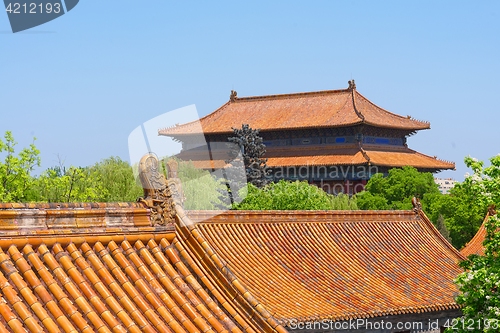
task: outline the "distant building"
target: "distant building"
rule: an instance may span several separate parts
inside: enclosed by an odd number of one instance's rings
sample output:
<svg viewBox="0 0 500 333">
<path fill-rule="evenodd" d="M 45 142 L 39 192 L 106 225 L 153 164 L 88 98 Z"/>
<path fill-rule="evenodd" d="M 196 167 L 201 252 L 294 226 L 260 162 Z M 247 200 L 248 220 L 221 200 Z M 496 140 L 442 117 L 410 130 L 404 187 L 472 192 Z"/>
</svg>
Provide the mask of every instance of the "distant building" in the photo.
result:
<svg viewBox="0 0 500 333">
<path fill-rule="evenodd" d="M 228 137 L 234 136 L 232 128 L 241 128 L 242 124 L 247 124 L 254 129 L 260 129 L 266 148 L 267 165 L 273 170 L 274 182 L 281 179 L 294 180 L 305 180 L 322 188 L 329 193 L 356 193 L 363 189 L 368 179 L 375 173 L 387 173 L 390 168 L 412 166 L 423 172 L 434 172 L 456 168 L 455 164 L 429 156 L 408 148 L 406 139 L 418 131 L 431 128 L 429 122 L 416 120 L 409 116 L 400 116 L 377 106 L 360 94 L 351 80 L 347 89 L 265 96 L 239 97 L 233 90 L 229 101 L 215 111 L 197 121 L 159 130 L 159 134 L 171 137 L 182 143 L 183 149 L 178 157 L 184 160 L 192 160 L 196 167 L 211 170 L 224 167 L 228 158 L 227 147 Z M 208 145 L 201 147 L 197 140 L 203 134 Z"/>
<path fill-rule="evenodd" d="M 451 178 L 442 179 L 440 178 L 434 178 L 435 183 L 439 186 L 439 189 L 442 194 L 448 194 L 449 192 L 454 186 L 457 181 L 456 181 Z"/>
</svg>

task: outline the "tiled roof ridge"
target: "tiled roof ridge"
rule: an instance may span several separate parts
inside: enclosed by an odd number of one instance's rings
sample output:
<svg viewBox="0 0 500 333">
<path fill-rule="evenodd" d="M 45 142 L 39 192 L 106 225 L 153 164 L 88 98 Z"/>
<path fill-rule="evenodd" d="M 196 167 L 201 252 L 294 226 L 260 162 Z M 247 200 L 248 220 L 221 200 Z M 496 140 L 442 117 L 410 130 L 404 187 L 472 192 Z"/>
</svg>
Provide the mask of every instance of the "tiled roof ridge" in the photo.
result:
<svg viewBox="0 0 500 333">
<path fill-rule="evenodd" d="M 10 202 L 6 203 L 0 203 L 0 211 L 4 210 L 13 209 L 41 209 L 39 210 L 48 209 L 66 209 L 64 208 L 73 209 L 93 209 L 114 208 L 118 209 L 129 208 L 142 208 L 145 206 L 140 203 L 136 202 L 81 202 L 59 203 L 23 203 Z"/>
<path fill-rule="evenodd" d="M 367 161 L 368 165 L 372 164 L 371 163 L 371 160 L 369 156 L 366 151 L 365 151 L 361 142 L 359 142 L 359 149 L 361 152 L 363 156 Z"/>
<path fill-rule="evenodd" d="M 225 104 L 259 100 L 280 99 L 291 99 L 299 97 L 321 95 L 329 94 L 346 93 L 352 90 L 348 88 L 346 89 L 324 90 L 304 92 L 289 93 L 279 94 L 275 94 L 255 96 L 236 97 L 232 100 L 230 100 Z"/>
<path fill-rule="evenodd" d="M 176 226 L 180 235 L 177 239 L 183 242 L 183 245 L 192 251 L 197 252 L 199 257 L 204 258 L 204 263 L 211 272 L 225 279 L 230 287 L 227 291 L 234 294 L 234 298 L 240 304 L 247 314 L 262 324 L 265 332 L 273 332 L 286 333 L 287 331 L 271 314 L 249 291 L 230 270 L 223 261 L 212 248 L 199 230 L 196 225 L 188 216 L 180 204 L 175 200 L 175 208 L 177 215 L 177 222 Z M 208 267 L 207 261 L 212 266 Z M 254 313 L 258 315 L 255 318 Z"/>
<path fill-rule="evenodd" d="M 171 241 L 175 236 L 175 228 L 166 228 L 162 231 L 152 228 L 138 228 L 134 230 L 129 228 L 124 229 L 114 228 L 106 228 L 102 230 L 87 229 L 76 232 L 73 230 L 62 230 L 50 231 L 45 233 L 27 232 L 11 232 L 1 234 L 0 247 L 8 247 L 13 245 L 17 247 L 21 248 L 27 245 L 37 246 L 44 244 L 47 246 L 52 246 L 56 244 L 60 244 L 64 246 L 71 244 L 79 245 L 84 243 L 93 244 L 100 242 L 104 244 L 111 242 L 119 242 L 126 240 L 133 242 L 140 240 L 147 241 L 151 239 L 159 241 L 164 238 Z"/>
<path fill-rule="evenodd" d="M 24 246 L 28 244 L 37 245 L 44 243 L 49 246 L 59 243 L 65 245 L 71 243 L 80 244 L 87 242 L 92 244 L 98 241 L 104 242 L 115 241 L 119 242 L 124 239 L 132 240 L 165 237 L 172 239 L 175 230 L 173 225 L 159 225 L 153 226 L 150 219 L 151 211 L 141 203 L 90 203 L 40 204 L 0 203 L 0 247 L 13 245 Z"/>
<path fill-rule="evenodd" d="M 450 253 L 457 257 L 457 260 L 461 261 L 466 258 L 443 236 L 421 208 L 419 203 L 416 207 L 414 203 L 414 209 L 415 212 L 425 224 L 430 232 L 441 241 L 444 246 L 450 251 Z"/>
<path fill-rule="evenodd" d="M 300 224 L 304 225 L 319 224 L 337 224 L 352 223 L 353 218 L 358 218 L 357 223 L 361 224 L 374 223 L 397 223 L 404 218 L 420 219 L 413 210 L 313 210 L 298 210 L 290 211 L 272 210 L 260 211 L 256 210 L 246 211 L 243 219 L 240 211 L 220 211 L 214 214 L 214 211 L 200 211 L 189 211 L 187 214 L 191 221 L 198 224 L 254 224 L 258 225 L 265 224 L 275 225 L 282 224 Z M 351 222 L 345 222 L 348 217 Z M 236 216 L 238 218 L 235 222 Z"/>
<path fill-rule="evenodd" d="M 198 119 L 184 124 L 179 124 L 173 125 L 169 127 L 161 128 L 158 131 L 158 135 L 168 135 L 169 130 L 174 129 L 184 128 L 195 125 L 196 123 L 200 123 L 201 125 L 201 121 L 205 119 L 209 119 L 216 116 L 219 113 L 231 103 L 231 101 L 229 101 L 224 104 L 214 111 Z M 182 133 L 178 134 L 177 133 L 174 135 L 183 135 Z"/>
<path fill-rule="evenodd" d="M 128 227 L 148 227 L 152 225 L 149 220 L 150 210 L 141 204 L 135 204 L 122 207 L 114 206 L 94 206 L 95 208 L 72 207 L 68 208 L 25 208 L 26 206 L 17 207 L 17 204 L 4 204 L 6 208 L 0 209 L 0 232 L 8 230 L 51 229 L 81 229 L 111 227 L 123 228 Z"/>
<path fill-rule="evenodd" d="M 356 87 L 353 79 L 352 84 L 350 80 L 349 83 L 350 88 L 348 89 L 351 93 L 352 102 L 353 108 L 356 114 L 360 119 L 362 123 L 366 123 L 365 117 L 358 109 L 356 105 L 356 94 L 357 92 Z"/>
<path fill-rule="evenodd" d="M 381 107 L 371 101 L 355 89 L 353 89 L 353 99 L 355 94 L 361 98 L 366 102 L 378 109 L 391 115 L 401 119 L 407 119 L 411 120 L 411 121 L 419 124 L 429 126 L 426 128 L 430 128 L 430 122 L 428 121 L 419 120 L 415 119 L 410 116 L 405 117 L 387 110 L 387 109 Z M 367 124 L 371 124 L 368 121 Z"/>
<path fill-rule="evenodd" d="M 283 333 L 287 332 L 238 280 L 211 247 L 199 231 L 196 225 L 186 214 L 182 206 L 183 198 L 182 184 L 178 177 L 178 163 L 174 160 L 170 160 L 166 163 L 168 179 L 159 172 L 159 161 L 157 156 L 153 154 L 146 154 L 141 159 L 139 166 L 139 175 L 144 191 L 144 197 L 139 200 L 151 209 L 154 225 L 173 224 L 176 229 L 174 243 L 181 255 L 202 282 L 218 300 L 218 301 L 241 326 L 248 333 L 254 333 L 261 331 L 272 333 L 276 332 Z M 208 270 L 209 274 L 203 276 L 203 270 Z M 163 247 L 169 247 L 168 243 Z"/>
</svg>

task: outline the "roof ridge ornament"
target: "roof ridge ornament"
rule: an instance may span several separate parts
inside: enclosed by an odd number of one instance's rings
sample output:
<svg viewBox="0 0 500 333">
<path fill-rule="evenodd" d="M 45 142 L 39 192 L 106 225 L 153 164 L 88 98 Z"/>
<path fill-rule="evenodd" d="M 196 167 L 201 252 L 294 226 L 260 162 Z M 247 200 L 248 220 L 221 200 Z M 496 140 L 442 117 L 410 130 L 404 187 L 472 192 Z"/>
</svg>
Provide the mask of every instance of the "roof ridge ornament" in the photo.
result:
<svg viewBox="0 0 500 333">
<path fill-rule="evenodd" d="M 413 211 L 416 213 L 418 213 L 422 211 L 422 205 L 420 201 L 417 197 L 413 197 L 412 199 Z"/>
<path fill-rule="evenodd" d="M 355 80 L 353 79 L 354 80 L 349 80 L 348 83 L 349 84 L 348 91 L 352 92 L 352 102 L 354 110 L 356 114 L 361 120 L 364 124 L 365 120 L 365 118 L 363 114 L 357 109 L 356 104 L 356 100 L 354 92 L 356 89 Z"/>
<path fill-rule="evenodd" d="M 493 216 L 497 214 L 496 208 L 495 204 L 491 204 L 488 208 L 488 212 L 489 216 Z"/>
<path fill-rule="evenodd" d="M 349 80 L 348 83 L 349 87 L 348 85 L 348 90 L 355 90 L 356 88 L 355 80 L 353 79 L 351 80 Z"/>
<path fill-rule="evenodd" d="M 230 100 L 231 102 L 235 102 L 235 101 L 237 98 L 237 92 L 235 90 L 231 90 L 230 96 Z"/>
<path fill-rule="evenodd" d="M 358 146 L 363 156 L 367 161 L 368 165 L 371 165 L 371 160 L 367 152 L 366 152 L 362 146 L 362 141 L 358 141 Z"/>
<path fill-rule="evenodd" d="M 175 217 L 177 214 L 176 207 L 176 203 L 182 207 L 183 195 L 180 181 L 178 177 L 178 164 L 175 160 L 171 159 L 167 161 L 166 165 L 168 180 L 161 171 L 161 165 L 157 156 L 152 153 L 148 153 L 141 158 L 139 165 L 139 176 L 145 195 L 137 200 L 142 203 L 151 210 L 150 222 L 153 227 L 158 225 L 163 226 L 175 223 Z"/>
</svg>

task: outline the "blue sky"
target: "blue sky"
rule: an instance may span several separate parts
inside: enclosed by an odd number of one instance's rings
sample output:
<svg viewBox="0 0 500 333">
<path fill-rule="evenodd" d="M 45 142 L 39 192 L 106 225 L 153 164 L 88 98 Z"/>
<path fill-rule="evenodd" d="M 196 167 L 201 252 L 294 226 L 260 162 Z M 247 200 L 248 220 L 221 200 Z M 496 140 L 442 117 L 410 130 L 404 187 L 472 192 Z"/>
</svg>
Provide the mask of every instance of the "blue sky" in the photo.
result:
<svg viewBox="0 0 500 333">
<path fill-rule="evenodd" d="M 51 22 L 21 33 L 11 34 L 6 12 L 0 15 L 0 135 L 10 129 L 21 147 L 27 146 L 35 135 L 37 147 L 41 150 L 43 169 L 58 164 L 59 157 L 67 165 L 89 165 L 112 155 L 128 159 L 128 135 L 139 125 L 168 111 L 194 104 L 201 116 L 210 113 L 229 99 L 230 90 L 237 90 L 239 96 L 245 96 L 346 88 L 348 80 L 355 79 L 358 91 L 378 105 L 393 112 L 431 122 L 431 130 L 422 131 L 408 139 L 410 148 L 457 163 L 457 172 L 443 172 L 437 175 L 462 180 L 466 170 L 462 158 L 469 155 L 485 160 L 500 152 L 498 127 L 500 120 L 498 95 L 500 67 L 500 2 L 494 1 L 275 1 L 189 3 L 176 1 L 82 1 L 71 12 Z"/>
</svg>

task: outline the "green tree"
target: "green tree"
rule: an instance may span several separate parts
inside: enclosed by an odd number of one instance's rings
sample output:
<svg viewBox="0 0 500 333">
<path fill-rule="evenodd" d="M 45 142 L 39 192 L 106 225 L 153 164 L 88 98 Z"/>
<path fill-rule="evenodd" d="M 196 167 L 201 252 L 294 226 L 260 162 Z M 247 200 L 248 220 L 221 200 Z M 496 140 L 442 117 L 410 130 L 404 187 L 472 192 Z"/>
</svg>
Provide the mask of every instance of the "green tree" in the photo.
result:
<svg viewBox="0 0 500 333">
<path fill-rule="evenodd" d="M 270 182 L 270 174 L 271 170 L 267 167 L 267 160 L 263 157 L 266 151 L 263 139 L 259 134 L 259 129 L 253 129 L 247 124 L 243 124 L 241 129 L 237 129 L 233 128 L 234 136 L 227 139 L 229 142 L 234 143 L 238 150 L 232 154 L 231 159 L 233 159 L 240 151 L 242 156 L 247 178 L 247 182 L 252 184 L 260 188 L 266 185 Z"/>
<path fill-rule="evenodd" d="M 476 200 L 475 194 L 471 192 L 470 187 L 463 183 L 457 183 L 448 195 L 435 194 L 425 196 L 425 201 L 423 206 L 424 210 L 430 219 L 435 222 L 437 227 L 437 220 L 441 214 L 444 219 L 444 225 L 448 230 L 452 245 L 458 249 L 462 248 L 475 234 L 482 223 L 488 207 L 483 203 Z"/>
<path fill-rule="evenodd" d="M 436 222 L 436 227 L 441 234 L 447 241 L 451 243 L 450 233 L 449 232 L 446 226 L 445 221 L 443 215 L 440 214 Z"/>
<path fill-rule="evenodd" d="M 500 320 L 500 220 L 497 215 L 492 215 L 486 223 L 486 235 L 484 243 L 485 252 L 484 256 L 473 255 L 460 264 L 466 271 L 457 277 L 456 282 L 460 292 L 457 298 L 457 303 L 462 306 L 463 315 L 458 324 L 448 329 L 449 332 L 498 332 Z M 465 178 L 462 186 L 475 196 L 477 204 L 481 206 L 498 205 L 500 198 L 500 154 L 490 159 L 491 166 L 485 168 L 483 162 L 469 157 L 465 159 L 465 164 L 473 170 L 473 174 Z M 471 324 L 472 330 L 467 328 Z"/>
<path fill-rule="evenodd" d="M 32 185 L 34 180 L 31 174 L 36 166 L 40 166 L 40 153 L 33 143 L 27 148 L 23 148 L 16 156 L 15 151 L 15 147 L 17 144 L 11 132 L 7 131 L 4 136 L 4 140 L 0 139 L 0 153 L 4 153 L 5 157 L 4 162 L 0 161 L 0 202 L 19 202 L 29 200 L 28 191 Z"/>
<path fill-rule="evenodd" d="M 89 202 L 104 201 L 109 194 L 107 189 L 104 185 L 100 174 L 91 168 L 87 167 L 71 167 L 67 169 L 63 167 L 56 167 L 47 169 L 44 173 L 33 182 L 33 186 L 31 191 L 32 195 L 31 201 L 46 202 Z"/>
<path fill-rule="evenodd" d="M 184 208 L 194 210 L 228 209 L 228 206 L 223 205 L 219 198 L 219 192 L 226 189 L 226 187 L 222 180 L 214 178 L 208 171 L 196 168 L 191 161 L 179 161 L 178 168 L 179 166 L 178 176 L 181 181 L 183 193 L 185 197 Z"/>
<path fill-rule="evenodd" d="M 316 186 L 308 184 L 306 181 L 298 181 L 292 182 L 281 180 L 276 183 L 271 183 L 260 189 L 252 184 L 248 184 L 248 193 L 241 203 L 235 205 L 234 208 L 240 210 L 320 210 L 343 209 L 357 209 L 355 199 L 351 199 L 347 195 L 336 197 L 328 194 Z"/>
<path fill-rule="evenodd" d="M 102 187 L 106 188 L 107 194 L 104 196 L 103 201 L 110 202 L 116 202 L 120 201 L 124 202 L 131 201 L 136 201 L 139 197 L 143 195 L 143 190 L 141 185 L 135 179 L 132 168 L 128 162 L 124 161 L 119 157 L 108 157 L 90 167 L 90 172 L 95 173 L 101 181 Z"/>
<path fill-rule="evenodd" d="M 420 172 L 415 168 L 410 166 L 406 166 L 402 168 L 394 168 L 390 170 L 387 177 L 379 173 L 374 175 L 368 182 L 364 189 L 371 194 L 363 193 L 357 195 L 357 203 L 360 209 L 412 209 L 411 199 L 414 197 L 421 198 L 424 206 L 427 202 L 425 196 L 440 194 L 432 173 L 424 173 Z"/>
<path fill-rule="evenodd" d="M 357 202 L 359 208 L 363 210 L 388 210 L 389 206 L 388 202 L 386 198 L 380 195 L 375 195 L 368 191 L 364 191 L 356 194 L 356 198 Z"/>
<path fill-rule="evenodd" d="M 351 197 L 347 194 L 340 193 L 337 195 L 329 195 L 331 202 L 331 208 L 329 209 L 338 210 L 358 210 L 358 208 L 357 203 L 355 198 Z"/>
<path fill-rule="evenodd" d="M 457 183 L 448 196 L 440 193 L 431 173 L 422 173 L 412 167 L 404 167 L 400 169 L 391 169 L 387 177 L 380 174 L 374 175 L 367 183 L 366 190 L 356 195 L 358 205 L 360 209 L 369 210 L 379 210 L 396 209 L 407 210 L 413 207 L 411 201 L 413 197 L 419 198 L 422 204 L 422 208 L 444 237 L 450 241 L 456 248 L 460 248 L 471 239 L 479 227 L 485 214 L 486 208 L 475 201 L 473 193 L 469 191 L 467 186 Z"/>
</svg>

